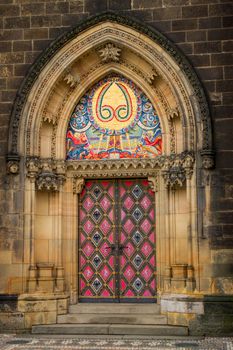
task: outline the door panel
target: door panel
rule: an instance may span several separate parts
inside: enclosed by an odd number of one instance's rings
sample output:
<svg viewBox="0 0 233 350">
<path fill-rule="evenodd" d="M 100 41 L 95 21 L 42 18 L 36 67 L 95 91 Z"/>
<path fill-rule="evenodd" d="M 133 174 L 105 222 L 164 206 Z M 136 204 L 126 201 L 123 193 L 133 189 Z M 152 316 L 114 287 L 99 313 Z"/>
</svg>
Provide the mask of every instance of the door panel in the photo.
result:
<svg viewBox="0 0 233 350">
<path fill-rule="evenodd" d="M 120 227 L 120 245 L 121 249 L 120 264 L 120 299 L 149 299 L 154 297 L 156 293 L 155 264 L 155 231 L 154 195 L 149 188 L 147 180 L 126 180 L 120 181 L 119 185 L 120 201 L 119 199 L 120 217 L 119 225 Z"/>
<path fill-rule="evenodd" d="M 79 250 L 79 291 L 80 299 L 102 298 L 111 300 L 115 298 L 116 292 L 116 276 L 115 272 L 116 258 L 111 249 L 116 240 L 115 219 L 115 208 L 114 201 L 115 197 L 113 181 L 87 181 L 80 197 L 79 218 L 80 249 Z"/>
<path fill-rule="evenodd" d="M 79 234 L 80 238 L 79 253 L 79 301 L 96 301 L 100 300 L 115 301 L 155 301 L 156 289 L 155 231 L 154 194 L 149 188 L 147 179 L 133 179 L 131 180 L 97 180 L 87 181 L 79 202 Z"/>
</svg>

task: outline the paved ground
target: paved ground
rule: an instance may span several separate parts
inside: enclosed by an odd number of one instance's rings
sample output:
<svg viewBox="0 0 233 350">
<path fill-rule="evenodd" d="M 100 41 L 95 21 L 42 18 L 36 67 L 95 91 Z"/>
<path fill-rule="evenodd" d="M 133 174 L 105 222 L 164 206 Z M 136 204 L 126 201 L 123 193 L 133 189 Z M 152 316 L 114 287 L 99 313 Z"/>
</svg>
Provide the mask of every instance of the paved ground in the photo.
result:
<svg viewBox="0 0 233 350">
<path fill-rule="evenodd" d="M 100 336 L 92 336 L 88 337 L 74 336 L 67 337 L 59 336 L 41 336 L 4 334 L 0 334 L 0 350 L 117 350 L 179 350 L 233 350 L 233 338 L 203 338 L 185 337 L 179 338 L 139 337 L 135 338 L 127 336 L 112 337 Z"/>
</svg>

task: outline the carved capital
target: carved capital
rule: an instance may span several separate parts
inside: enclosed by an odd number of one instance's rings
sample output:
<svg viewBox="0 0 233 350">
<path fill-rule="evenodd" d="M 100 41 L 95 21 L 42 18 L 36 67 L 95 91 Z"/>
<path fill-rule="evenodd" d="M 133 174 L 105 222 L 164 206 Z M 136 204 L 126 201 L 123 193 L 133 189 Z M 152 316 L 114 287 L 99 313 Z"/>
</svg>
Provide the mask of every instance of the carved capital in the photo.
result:
<svg viewBox="0 0 233 350">
<path fill-rule="evenodd" d="M 73 181 L 73 193 L 76 194 L 80 194 L 82 192 L 85 182 L 84 178 L 74 178 Z"/>
<path fill-rule="evenodd" d="M 152 177 L 148 177 L 148 179 L 149 185 L 151 189 L 153 192 L 157 192 L 158 190 L 158 177 L 156 176 Z"/>
<path fill-rule="evenodd" d="M 166 187 L 174 188 L 177 187 L 181 187 L 185 184 L 186 180 L 191 178 L 193 171 L 194 158 L 192 154 L 188 152 L 184 152 L 178 155 L 172 155 L 166 159 L 162 168 L 162 173 L 165 183 Z"/>
<path fill-rule="evenodd" d="M 215 164 L 214 158 L 215 152 L 212 150 L 203 150 L 199 153 L 201 153 L 202 161 L 202 167 L 207 170 L 212 169 L 214 168 Z"/>
<path fill-rule="evenodd" d="M 27 177 L 29 177 L 32 182 L 34 182 L 39 171 L 40 167 L 40 161 L 38 157 L 29 157 L 28 159 L 27 157 L 26 163 L 27 173 Z"/>
<path fill-rule="evenodd" d="M 121 49 L 117 47 L 112 43 L 107 43 L 103 48 L 99 50 L 100 57 L 102 62 L 104 63 L 115 62 L 119 62 L 120 57 Z"/>
<path fill-rule="evenodd" d="M 56 174 L 51 172 L 52 173 L 43 173 L 39 174 L 36 180 L 36 185 L 38 190 L 55 191 L 59 191 L 60 188 L 63 184 L 65 180 L 65 177 Z"/>
<path fill-rule="evenodd" d="M 10 174 L 17 175 L 19 172 L 19 165 L 20 159 L 19 155 L 15 154 L 9 154 L 7 157 L 7 172 Z"/>
</svg>

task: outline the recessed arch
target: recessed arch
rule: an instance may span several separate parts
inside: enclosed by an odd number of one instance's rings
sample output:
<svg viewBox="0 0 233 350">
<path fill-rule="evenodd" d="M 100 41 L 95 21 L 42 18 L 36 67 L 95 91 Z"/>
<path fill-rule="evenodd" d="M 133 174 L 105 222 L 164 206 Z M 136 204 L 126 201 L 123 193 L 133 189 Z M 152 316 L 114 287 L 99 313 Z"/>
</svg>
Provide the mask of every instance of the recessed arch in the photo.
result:
<svg viewBox="0 0 233 350">
<path fill-rule="evenodd" d="M 140 57 L 140 62 L 144 59 L 145 65 L 151 65 L 151 70 L 144 67 L 153 79 L 153 69 L 156 67 L 158 73 L 169 85 L 176 101 L 180 108 L 183 128 L 183 132 L 189 135 L 190 140 L 184 139 L 184 149 L 190 150 L 198 143 L 198 150 L 212 152 L 212 133 L 208 106 L 203 89 L 194 71 L 188 61 L 172 43 L 156 30 L 146 27 L 138 21 L 110 13 L 106 13 L 90 19 L 59 38 L 41 55 L 30 71 L 20 89 L 15 102 L 15 107 L 12 113 L 9 141 L 9 154 L 30 155 L 38 155 L 36 149 L 26 150 L 19 138 L 19 130 L 28 135 L 34 131 L 33 144 L 37 144 L 37 130 L 36 124 L 41 115 L 42 106 L 46 103 L 46 97 L 52 87 L 56 86 L 59 80 L 75 61 L 91 52 L 97 57 L 99 48 L 107 43 L 111 42 L 122 50 L 123 61 L 122 70 L 124 65 L 124 52 L 125 48 L 136 57 Z M 46 83 L 46 76 L 49 81 L 49 87 Z M 40 108 L 36 108 L 36 103 L 40 104 Z M 37 96 L 40 91 L 43 97 Z M 135 70 L 131 61 L 131 68 Z M 166 113 L 173 113 L 172 109 Z M 30 145 L 27 140 L 27 148 Z"/>
</svg>

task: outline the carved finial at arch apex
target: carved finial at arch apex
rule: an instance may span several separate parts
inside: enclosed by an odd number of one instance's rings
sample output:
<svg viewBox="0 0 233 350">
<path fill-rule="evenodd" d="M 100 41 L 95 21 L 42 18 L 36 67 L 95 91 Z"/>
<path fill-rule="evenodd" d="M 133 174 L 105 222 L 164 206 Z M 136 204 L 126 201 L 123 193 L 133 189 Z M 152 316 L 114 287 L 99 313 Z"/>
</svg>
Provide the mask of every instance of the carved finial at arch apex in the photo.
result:
<svg viewBox="0 0 233 350">
<path fill-rule="evenodd" d="M 121 50 L 122 49 L 116 46 L 112 43 L 107 43 L 104 47 L 99 50 L 99 54 L 102 62 L 104 63 L 115 62 L 119 62 L 120 58 Z"/>
</svg>

